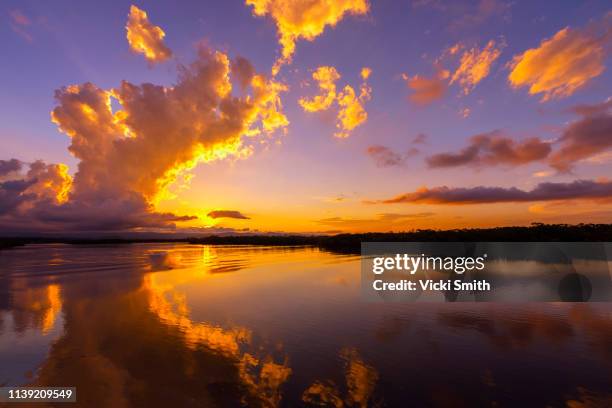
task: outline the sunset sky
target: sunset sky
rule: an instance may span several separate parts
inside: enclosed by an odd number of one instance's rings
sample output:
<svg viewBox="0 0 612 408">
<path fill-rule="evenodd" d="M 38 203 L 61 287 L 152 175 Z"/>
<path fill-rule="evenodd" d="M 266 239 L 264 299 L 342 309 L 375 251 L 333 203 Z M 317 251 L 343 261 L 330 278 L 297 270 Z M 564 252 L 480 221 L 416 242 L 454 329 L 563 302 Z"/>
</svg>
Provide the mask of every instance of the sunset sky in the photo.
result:
<svg viewBox="0 0 612 408">
<path fill-rule="evenodd" d="M 135 231 L 206 233 L 231 232 L 281 232 L 324 233 L 524 225 L 534 222 L 611 222 L 612 218 L 612 76 L 609 67 L 612 42 L 612 9 L 607 1 L 540 2 L 491 0 L 469 1 L 282 0 L 200 1 L 176 2 L 3 1 L 0 5 L 0 88 L 0 230 L 4 233 L 115 233 Z"/>
</svg>

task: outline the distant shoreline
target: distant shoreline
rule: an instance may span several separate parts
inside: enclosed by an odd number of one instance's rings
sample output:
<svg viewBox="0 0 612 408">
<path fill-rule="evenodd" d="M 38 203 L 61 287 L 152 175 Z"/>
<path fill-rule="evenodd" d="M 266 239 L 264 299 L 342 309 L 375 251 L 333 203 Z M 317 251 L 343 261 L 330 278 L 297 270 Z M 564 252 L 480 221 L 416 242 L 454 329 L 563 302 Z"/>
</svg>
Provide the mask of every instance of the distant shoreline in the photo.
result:
<svg viewBox="0 0 612 408">
<path fill-rule="evenodd" d="M 166 237 L 150 238 L 94 238 L 90 239 L 61 237 L 0 237 L 0 250 L 35 243 L 62 243 L 76 245 L 153 243 L 181 243 L 223 245 L 307 246 L 312 246 L 338 252 L 359 253 L 361 242 L 382 242 L 387 241 L 410 242 L 542 242 L 550 241 L 567 242 L 612 242 L 612 224 L 537 224 L 526 226 L 441 230 L 418 230 L 403 232 L 343 234 L 333 235 L 269 235 L 261 234 L 219 235 L 179 238 Z"/>
</svg>

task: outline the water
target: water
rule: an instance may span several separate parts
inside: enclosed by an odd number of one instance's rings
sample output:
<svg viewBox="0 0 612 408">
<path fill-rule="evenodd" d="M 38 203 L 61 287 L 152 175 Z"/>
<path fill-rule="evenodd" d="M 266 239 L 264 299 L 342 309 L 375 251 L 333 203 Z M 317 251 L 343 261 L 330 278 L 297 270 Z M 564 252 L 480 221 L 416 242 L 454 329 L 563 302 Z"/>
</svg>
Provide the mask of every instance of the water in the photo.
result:
<svg viewBox="0 0 612 408">
<path fill-rule="evenodd" d="M 455 406 L 554 406 L 612 406 L 612 303 L 571 304 L 507 304 L 365 303 L 361 301 L 359 258 L 302 248 L 207 246 L 176 244 L 134 244 L 99 246 L 31 245 L 0 252 L 0 385 L 77 386 L 77 406 L 87 407 L 332 406 Z"/>
</svg>

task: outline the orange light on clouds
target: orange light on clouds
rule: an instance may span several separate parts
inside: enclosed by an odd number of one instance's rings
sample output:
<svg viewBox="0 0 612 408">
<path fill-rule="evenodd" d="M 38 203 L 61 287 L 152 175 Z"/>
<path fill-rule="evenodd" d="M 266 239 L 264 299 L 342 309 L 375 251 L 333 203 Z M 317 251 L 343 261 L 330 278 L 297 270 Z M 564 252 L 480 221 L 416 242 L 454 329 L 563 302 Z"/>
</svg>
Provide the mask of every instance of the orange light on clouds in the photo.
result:
<svg viewBox="0 0 612 408">
<path fill-rule="evenodd" d="M 157 63 L 162 62 L 168 59 L 172 56 L 171 50 L 165 45 L 163 41 L 165 34 L 161 27 L 153 25 L 149 20 L 146 12 L 133 5 L 131 5 L 126 27 L 127 35 L 127 39 L 131 49 L 133 52 L 143 54 L 148 61 L 152 63 Z"/>
<path fill-rule="evenodd" d="M 510 85 L 515 88 L 528 87 L 531 95 L 541 94 L 541 102 L 570 96 L 604 71 L 605 50 L 608 34 L 601 35 L 586 29 L 574 29 L 567 27 L 556 33 L 553 37 L 543 40 L 537 48 L 532 48 L 514 57 L 510 64 L 511 71 L 508 78 Z M 612 16 L 606 16 L 604 20 L 611 20 Z"/>
<path fill-rule="evenodd" d="M 326 0 L 298 1 L 290 0 L 246 0 L 246 4 L 253 7 L 253 15 L 262 16 L 270 15 L 276 25 L 280 43 L 282 47 L 281 58 L 274 64 L 273 74 L 277 73 L 282 65 L 290 62 L 295 50 L 296 40 L 303 39 L 312 41 L 323 33 L 327 26 L 333 27 L 344 18 L 346 14 L 362 15 L 367 13 L 369 9 L 368 0 L 336 0 L 332 1 Z"/>
</svg>

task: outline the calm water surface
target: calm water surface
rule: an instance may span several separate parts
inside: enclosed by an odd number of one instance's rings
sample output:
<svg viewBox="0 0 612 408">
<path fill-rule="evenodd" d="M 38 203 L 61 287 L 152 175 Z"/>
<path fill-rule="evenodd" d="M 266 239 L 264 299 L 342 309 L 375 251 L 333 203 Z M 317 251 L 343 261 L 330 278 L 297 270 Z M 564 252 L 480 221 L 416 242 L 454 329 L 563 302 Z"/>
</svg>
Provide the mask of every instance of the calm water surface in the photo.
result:
<svg viewBox="0 0 612 408">
<path fill-rule="evenodd" d="M 333 254 L 310 248 L 288 248 L 152 244 L 110 246 L 32 245 L 0 252 L 0 385 L 77 386 L 78 407 L 326 406 L 337 407 L 394 406 L 444 406 L 599 407 L 612 406 L 612 304 L 499 304 L 365 303 L 360 300 L 359 257 Z"/>
</svg>

